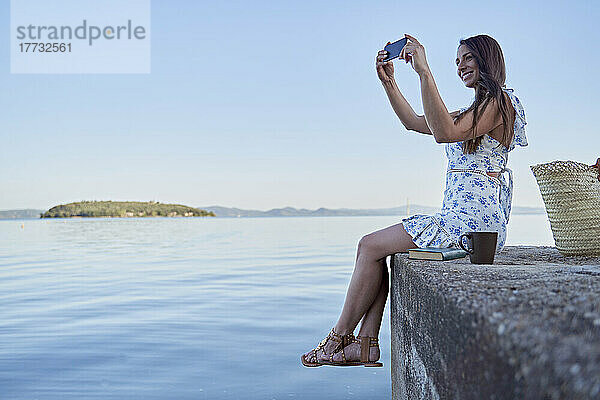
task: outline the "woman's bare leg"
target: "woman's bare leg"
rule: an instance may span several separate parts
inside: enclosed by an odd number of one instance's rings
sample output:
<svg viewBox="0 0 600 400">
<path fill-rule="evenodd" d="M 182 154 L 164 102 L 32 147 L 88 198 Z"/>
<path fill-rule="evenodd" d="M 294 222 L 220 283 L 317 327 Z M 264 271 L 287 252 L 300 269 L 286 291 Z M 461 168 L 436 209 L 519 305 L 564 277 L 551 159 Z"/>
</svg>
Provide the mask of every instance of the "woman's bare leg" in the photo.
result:
<svg viewBox="0 0 600 400">
<path fill-rule="evenodd" d="M 387 267 L 384 259 L 389 255 L 406 251 L 411 248 L 417 247 L 412 240 L 411 236 L 406 232 L 401 224 L 397 224 L 365 236 L 360 241 L 358 247 L 356 265 L 350 282 L 342 312 L 334 329 L 338 333 L 343 335 L 354 331 L 358 323 L 374 304 L 374 314 L 368 315 L 366 320 L 369 325 L 361 329 L 368 333 L 378 332 L 379 328 L 371 325 L 380 325 L 381 319 L 387 298 L 388 284 L 382 285 L 384 278 L 384 270 L 387 280 Z"/>
<path fill-rule="evenodd" d="M 385 259 L 381 260 L 382 278 L 382 282 L 377 296 L 369 309 L 362 319 L 361 326 L 358 335 L 378 338 L 385 307 L 389 291 L 389 276 L 388 267 Z"/>
<path fill-rule="evenodd" d="M 406 232 L 401 223 L 366 236 L 361 240 L 363 253 L 368 261 L 360 267 L 377 269 L 380 276 L 380 284 L 374 299 L 362 317 L 361 327 L 358 335 L 378 338 L 382 319 L 389 291 L 389 274 L 386 259 L 388 255 L 406 251 L 411 248 L 417 247 L 412 240 L 411 236 Z M 338 329 L 349 329 L 351 333 L 358 323 L 357 319 L 358 312 L 352 313 L 352 304 L 360 303 L 360 299 L 353 293 L 349 286 L 344 307 L 336 328 L 344 317 L 353 324 L 348 328 L 343 325 Z M 344 356 L 348 361 L 360 360 L 360 346 L 357 342 L 344 348 Z M 370 347 L 370 360 L 378 360 L 380 356 L 379 347 Z M 343 360 L 342 353 L 333 354 L 333 360 L 339 362 Z M 349 305 L 347 314 L 345 317 L 346 305 Z M 359 253 L 361 253 L 361 247 L 359 243 Z M 359 267 L 358 262 L 354 271 Z"/>
<path fill-rule="evenodd" d="M 347 292 L 342 312 L 334 329 L 336 333 L 343 335 L 353 332 L 359 321 L 364 317 L 363 322 L 360 335 L 377 337 L 389 289 L 389 278 L 385 259 L 388 255 L 406 251 L 417 246 L 413 243 L 412 238 L 404 229 L 402 224 L 397 224 L 365 236 L 360 241 L 358 247 L 355 268 Z M 330 354 L 337 344 L 328 342 L 324 347 L 325 353 Z M 316 356 L 322 359 L 327 357 L 321 353 Z M 305 354 L 308 358 L 310 352 Z"/>
<path fill-rule="evenodd" d="M 368 310 L 362 319 L 361 325 L 358 336 L 365 337 L 365 336 L 378 338 L 384 311 L 389 291 L 389 273 L 385 257 L 380 262 L 382 274 L 382 280 L 378 294 Z M 342 357 L 342 353 L 338 352 L 332 356 L 333 361 L 340 362 L 345 358 L 348 361 L 360 360 L 361 356 L 361 349 L 358 343 L 348 345 L 344 348 L 343 353 L 344 357 Z M 380 359 L 380 352 L 379 347 L 370 347 L 369 359 L 373 361 Z"/>
</svg>

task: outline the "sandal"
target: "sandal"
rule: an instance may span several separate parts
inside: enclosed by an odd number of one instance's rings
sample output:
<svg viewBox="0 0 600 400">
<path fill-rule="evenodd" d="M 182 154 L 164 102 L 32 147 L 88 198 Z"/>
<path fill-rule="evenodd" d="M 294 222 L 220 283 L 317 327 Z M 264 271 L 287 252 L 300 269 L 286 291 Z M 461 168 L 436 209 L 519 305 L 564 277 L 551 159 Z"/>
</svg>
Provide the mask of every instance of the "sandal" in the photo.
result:
<svg viewBox="0 0 600 400">
<path fill-rule="evenodd" d="M 346 357 L 342 348 L 342 362 L 333 362 L 333 355 L 329 356 L 331 361 L 322 361 L 322 364 L 328 365 L 339 366 L 358 366 L 362 365 L 366 367 L 382 367 L 383 363 L 379 362 L 376 360 L 370 360 L 370 348 L 375 347 L 379 348 L 378 338 L 365 336 L 358 336 L 353 339 L 353 343 L 360 343 L 360 361 L 346 361 Z"/>
<path fill-rule="evenodd" d="M 301 357 L 302 364 L 307 367 L 318 367 L 325 364 L 319 360 L 317 353 L 320 349 L 324 355 L 329 356 L 330 362 L 333 362 L 333 355 L 342 350 L 342 357 L 345 362 L 344 348 L 349 344 L 354 342 L 355 338 L 352 332 L 345 335 L 341 335 L 335 332 L 333 327 L 326 338 L 322 340 L 318 346 L 310 351 L 308 357 L 303 354 Z M 325 352 L 324 347 L 330 340 L 337 344 L 330 355 Z M 316 361 L 308 361 L 313 359 Z"/>
</svg>

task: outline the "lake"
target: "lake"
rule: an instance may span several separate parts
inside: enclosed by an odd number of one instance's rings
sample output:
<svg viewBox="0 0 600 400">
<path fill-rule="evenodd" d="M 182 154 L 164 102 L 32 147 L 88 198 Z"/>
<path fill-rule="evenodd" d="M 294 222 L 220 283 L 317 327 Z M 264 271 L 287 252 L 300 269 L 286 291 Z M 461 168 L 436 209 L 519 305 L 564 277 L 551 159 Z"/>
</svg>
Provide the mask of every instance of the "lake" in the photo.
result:
<svg viewBox="0 0 600 400">
<path fill-rule="evenodd" d="M 0 220 L 0 398 L 7 399 L 350 399 L 354 398 L 387 399 L 391 398 L 389 310 L 386 306 L 381 335 L 383 368 L 304 368 L 298 358 L 325 337 L 338 317 L 352 271 L 357 241 L 365 234 L 402 221 L 400 217 L 294 217 L 286 218 L 185 218 Z M 508 228 L 507 245 L 554 245 L 546 215 L 513 215 Z"/>
</svg>

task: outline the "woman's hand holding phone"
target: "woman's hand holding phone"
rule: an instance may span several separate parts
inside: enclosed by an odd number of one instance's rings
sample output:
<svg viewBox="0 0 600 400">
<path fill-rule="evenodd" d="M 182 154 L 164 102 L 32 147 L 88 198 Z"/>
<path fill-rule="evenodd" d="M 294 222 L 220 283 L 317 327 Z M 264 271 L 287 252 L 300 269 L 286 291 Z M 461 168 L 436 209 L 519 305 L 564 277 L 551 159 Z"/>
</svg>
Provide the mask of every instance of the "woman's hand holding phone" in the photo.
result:
<svg viewBox="0 0 600 400">
<path fill-rule="evenodd" d="M 383 61 L 387 56 L 388 52 L 384 50 L 380 50 L 376 58 L 376 69 L 379 79 L 384 83 L 392 81 L 394 78 L 394 67 L 392 61 Z"/>
<path fill-rule="evenodd" d="M 405 38 L 399 40 L 393 43 L 388 43 L 383 50 L 380 50 L 376 58 L 376 69 L 380 80 L 385 83 L 394 80 L 394 67 L 391 60 L 397 57 L 411 63 L 414 70 L 420 75 L 429 71 L 429 67 L 426 59 L 425 50 L 422 44 L 415 38 L 405 33 Z M 391 50 L 393 53 L 386 51 Z"/>
<path fill-rule="evenodd" d="M 404 59 L 407 63 L 410 62 L 413 68 L 420 76 L 425 73 L 429 72 L 429 67 L 426 58 L 424 46 L 415 38 L 410 35 L 405 34 L 405 36 L 409 41 L 403 48 L 400 54 L 399 58 Z"/>
</svg>

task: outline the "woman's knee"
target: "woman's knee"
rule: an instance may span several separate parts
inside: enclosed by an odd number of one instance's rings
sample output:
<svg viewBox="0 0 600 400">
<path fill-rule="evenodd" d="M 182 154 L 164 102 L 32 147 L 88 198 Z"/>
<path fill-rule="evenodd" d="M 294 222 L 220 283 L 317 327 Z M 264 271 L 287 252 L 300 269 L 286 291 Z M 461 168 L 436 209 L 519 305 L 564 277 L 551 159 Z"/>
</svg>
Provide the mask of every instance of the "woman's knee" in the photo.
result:
<svg viewBox="0 0 600 400">
<path fill-rule="evenodd" d="M 366 235 L 361 238 L 358 244 L 357 254 L 365 256 L 366 255 L 371 255 L 375 256 L 378 251 L 379 246 L 378 245 L 376 235 L 373 233 L 371 233 Z"/>
<path fill-rule="evenodd" d="M 411 236 L 407 233 L 402 224 L 398 224 L 366 235 L 359 240 L 357 254 L 365 256 L 376 260 L 380 260 L 392 254 L 406 251 L 407 249 L 417 247 L 413 242 Z"/>
</svg>

